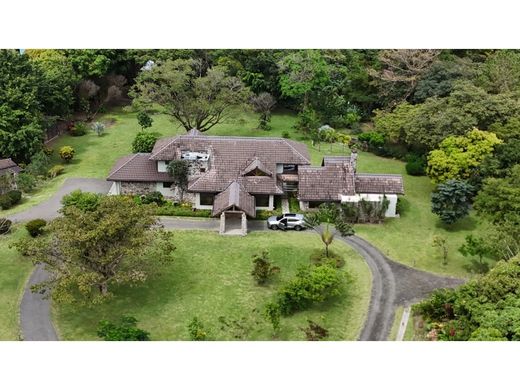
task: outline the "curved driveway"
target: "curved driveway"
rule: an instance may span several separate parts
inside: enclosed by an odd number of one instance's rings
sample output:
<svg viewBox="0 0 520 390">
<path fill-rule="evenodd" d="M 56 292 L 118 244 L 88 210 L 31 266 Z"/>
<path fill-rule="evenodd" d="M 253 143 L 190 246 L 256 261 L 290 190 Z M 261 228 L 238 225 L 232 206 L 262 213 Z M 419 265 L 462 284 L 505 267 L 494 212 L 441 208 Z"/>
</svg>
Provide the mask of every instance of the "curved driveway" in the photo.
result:
<svg viewBox="0 0 520 390">
<path fill-rule="evenodd" d="M 49 276 L 42 265 L 37 265 L 34 270 L 25 288 L 20 307 L 20 323 L 23 340 L 32 341 L 54 341 L 58 340 L 57 335 L 52 323 L 50 308 L 51 304 L 50 299 L 45 299 L 45 294 L 32 292 L 30 287 L 35 284 L 45 281 Z M 60 189 L 49 199 L 37 205 L 26 211 L 15 214 L 7 217 L 14 222 L 22 222 L 37 218 L 49 220 L 58 216 L 58 211 L 61 207 L 61 200 L 63 196 L 75 190 L 79 189 L 85 191 L 100 193 L 107 193 L 110 188 L 111 183 L 104 180 L 96 179 L 71 178 L 66 180 Z"/>
<path fill-rule="evenodd" d="M 414 269 L 390 260 L 376 248 L 358 236 L 346 237 L 336 237 L 349 245 L 364 257 L 372 273 L 372 288 L 370 305 L 365 324 L 359 339 L 363 341 L 374 341 L 387 340 L 390 329 L 393 323 L 395 307 L 416 302 L 435 289 L 447 287 L 454 287 L 464 282 L 463 280 L 440 276 Z M 24 293 L 20 311 L 20 317 L 23 339 L 28 340 L 57 340 L 57 336 L 51 321 L 50 310 L 50 301 L 43 298 L 42 294 L 31 293 L 30 285 L 43 281 L 48 276 L 43 267 L 38 266 L 32 274 Z M 61 206 L 61 198 L 72 191 L 78 189 L 92 192 L 107 193 L 110 187 L 110 183 L 106 181 L 97 179 L 67 179 L 59 190 L 48 200 L 26 211 L 9 216 L 13 221 L 20 222 L 36 218 L 51 219 L 58 215 L 58 211 Z M 219 221 L 215 219 L 206 219 L 167 217 L 161 217 L 160 220 L 166 229 L 174 229 L 219 230 Z M 267 230 L 265 221 L 249 221 L 248 226 L 250 231 L 258 231 Z"/>
</svg>

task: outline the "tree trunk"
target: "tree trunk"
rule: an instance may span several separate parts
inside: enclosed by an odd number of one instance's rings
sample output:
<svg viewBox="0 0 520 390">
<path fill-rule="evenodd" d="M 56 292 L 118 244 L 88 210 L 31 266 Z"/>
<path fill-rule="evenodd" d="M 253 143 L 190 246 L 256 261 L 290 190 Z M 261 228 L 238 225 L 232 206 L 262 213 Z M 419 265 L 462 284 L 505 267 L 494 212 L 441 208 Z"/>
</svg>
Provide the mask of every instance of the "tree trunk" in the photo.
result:
<svg viewBox="0 0 520 390">
<path fill-rule="evenodd" d="M 108 292 L 108 286 L 106 282 L 104 283 L 99 284 L 99 290 L 101 295 L 105 296 Z"/>
</svg>

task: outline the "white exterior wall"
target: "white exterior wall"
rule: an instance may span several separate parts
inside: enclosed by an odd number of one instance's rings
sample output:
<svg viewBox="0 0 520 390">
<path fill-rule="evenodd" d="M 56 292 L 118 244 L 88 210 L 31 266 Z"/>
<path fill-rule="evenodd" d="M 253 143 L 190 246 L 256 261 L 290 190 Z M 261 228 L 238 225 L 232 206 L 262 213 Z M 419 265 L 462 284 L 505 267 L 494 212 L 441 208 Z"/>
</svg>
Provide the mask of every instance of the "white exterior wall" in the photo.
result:
<svg viewBox="0 0 520 390">
<path fill-rule="evenodd" d="M 108 195 L 120 195 L 121 193 L 121 183 L 119 182 L 113 182 L 113 183 L 108 193 Z"/>
<path fill-rule="evenodd" d="M 156 191 L 160 192 L 163 196 L 168 197 L 172 197 L 174 196 L 174 192 L 171 190 L 174 188 L 173 186 L 169 188 L 164 188 L 162 182 L 156 182 Z"/>
<path fill-rule="evenodd" d="M 279 174 L 283 173 L 283 165 L 285 164 L 276 164 L 276 173 Z"/>
<path fill-rule="evenodd" d="M 159 161 L 157 162 L 158 172 L 167 172 L 167 162 L 165 161 Z"/>
</svg>

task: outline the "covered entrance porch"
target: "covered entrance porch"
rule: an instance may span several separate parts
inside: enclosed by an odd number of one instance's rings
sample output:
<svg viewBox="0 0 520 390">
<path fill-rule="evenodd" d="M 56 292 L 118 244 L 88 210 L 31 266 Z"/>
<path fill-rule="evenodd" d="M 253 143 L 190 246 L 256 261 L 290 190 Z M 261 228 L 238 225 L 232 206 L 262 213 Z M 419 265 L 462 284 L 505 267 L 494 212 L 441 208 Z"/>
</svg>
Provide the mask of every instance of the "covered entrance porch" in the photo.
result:
<svg viewBox="0 0 520 390">
<path fill-rule="evenodd" d="M 220 234 L 240 235 L 245 236 L 247 233 L 247 216 L 255 217 L 256 213 L 255 203 L 255 198 L 244 189 L 238 182 L 234 181 L 222 192 L 215 196 L 212 213 L 213 216 L 220 216 L 220 223 L 219 230 Z"/>
</svg>

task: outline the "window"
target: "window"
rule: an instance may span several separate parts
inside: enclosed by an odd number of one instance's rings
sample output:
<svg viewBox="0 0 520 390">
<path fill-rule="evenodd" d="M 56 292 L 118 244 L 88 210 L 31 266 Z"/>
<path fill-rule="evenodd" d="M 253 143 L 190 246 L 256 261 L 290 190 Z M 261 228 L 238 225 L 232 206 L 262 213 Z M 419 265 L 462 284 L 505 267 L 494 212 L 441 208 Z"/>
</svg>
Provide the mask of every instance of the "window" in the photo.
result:
<svg viewBox="0 0 520 390">
<path fill-rule="evenodd" d="M 214 201 L 215 194 L 213 193 L 200 193 L 199 197 L 200 205 L 205 206 L 212 206 Z"/>
<path fill-rule="evenodd" d="M 283 167 L 283 173 L 290 174 L 296 174 L 298 171 L 298 166 L 294 164 L 284 164 Z"/>
<path fill-rule="evenodd" d="M 254 195 L 256 203 L 256 207 L 269 207 L 269 195 Z"/>
<path fill-rule="evenodd" d="M 162 184 L 163 188 L 171 188 L 173 183 L 169 182 L 163 182 Z"/>
<path fill-rule="evenodd" d="M 267 173 L 266 173 L 258 168 L 256 168 L 246 174 L 245 176 L 268 176 Z"/>
</svg>

